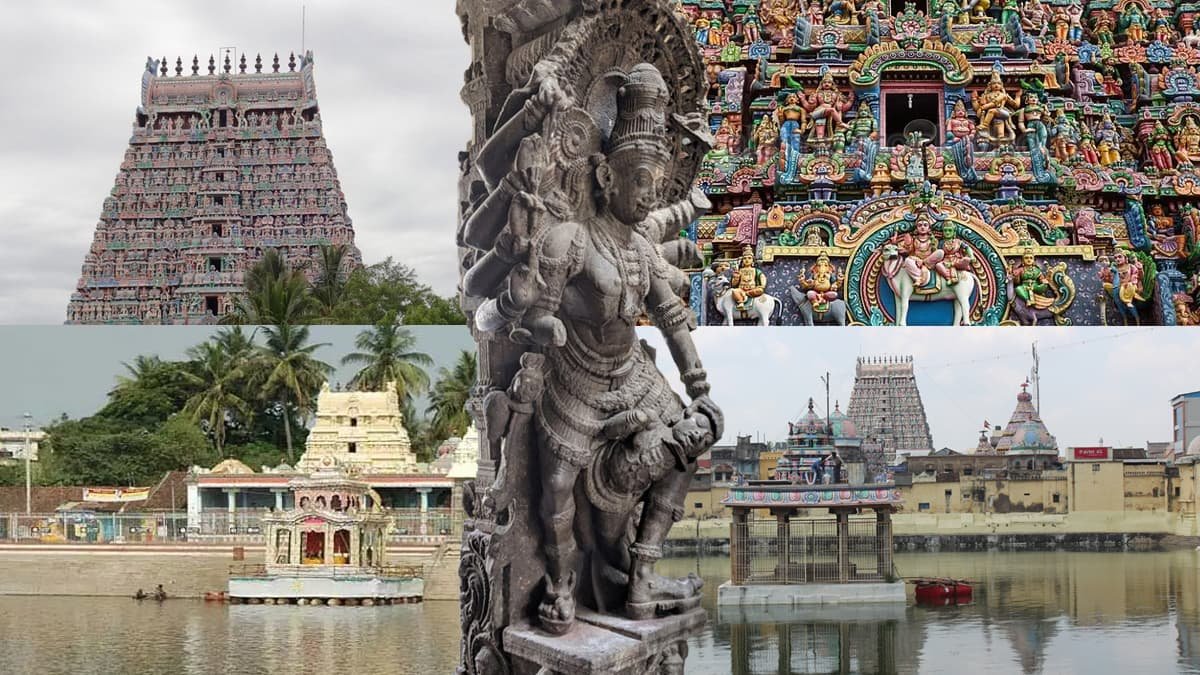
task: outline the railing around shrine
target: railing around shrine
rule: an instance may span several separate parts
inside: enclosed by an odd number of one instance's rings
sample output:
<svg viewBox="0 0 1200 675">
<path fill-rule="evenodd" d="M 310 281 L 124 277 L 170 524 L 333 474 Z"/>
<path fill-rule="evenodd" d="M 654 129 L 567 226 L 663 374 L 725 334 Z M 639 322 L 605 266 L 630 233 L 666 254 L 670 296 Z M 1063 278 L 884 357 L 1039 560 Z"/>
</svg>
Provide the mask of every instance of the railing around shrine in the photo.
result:
<svg viewBox="0 0 1200 675">
<path fill-rule="evenodd" d="M 360 577 L 364 575 L 364 568 L 334 565 L 273 565 L 269 570 L 264 563 L 237 563 L 229 566 L 229 575 L 239 577 L 263 577 L 277 575 L 327 577 Z M 368 568 L 366 573 L 379 577 L 402 579 L 422 578 L 425 570 L 419 565 L 385 565 Z"/>
<path fill-rule="evenodd" d="M 843 537 L 839 539 L 839 523 L 835 520 L 781 520 L 773 518 L 750 518 L 745 521 L 731 523 L 731 576 L 735 584 L 801 584 L 875 582 L 895 580 L 892 558 L 890 522 L 879 523 L 875 518 L 850 518 Z"/>
<path fill-rule="evenodd" d="M 119 544 L 183 543 L 188 542 L 262 544 L 265 527 L 263 516 L 270 512 L 266 509 L 241 509 L 231 514 L 225 510 L 208 510 L 190 516 L 185 512 L 139 513 L 64 512 L 44 514 L 0 513 L 0 542 L 36 543 Z M 461 536 L 462 516 L 447 508 L 429 509 L 423 513 L 417 508 L 388 510 L 393 522 L 389 537 L 392 543 L 439 540 Z"/>
</svg>

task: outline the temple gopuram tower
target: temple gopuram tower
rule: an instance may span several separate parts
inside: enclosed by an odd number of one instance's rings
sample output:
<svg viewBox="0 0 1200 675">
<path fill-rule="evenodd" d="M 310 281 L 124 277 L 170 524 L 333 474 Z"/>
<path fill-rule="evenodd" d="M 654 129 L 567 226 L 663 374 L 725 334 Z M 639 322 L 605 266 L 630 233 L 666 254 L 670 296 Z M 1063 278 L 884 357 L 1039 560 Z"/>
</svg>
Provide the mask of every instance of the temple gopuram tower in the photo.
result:
<svg viewBox="0 0 1200 675">
<path fill-rule="evenodd" d="M 343 194 L 324 139 L 314 83 L 312 52 L 281 64 L 278 54 L 266 65 L 260 55 L 249 65 L 244 53 L 235 65 L 228 54 L 220 65 L 211 55 L 204 69 L 196 56 L 187 68 L 179 57 L 171 70 L 166 60 L 148 60 L 142 75 L 141 96 L 130 141 L 110 195 L 104 201 L 101 216 L 67 311 L 67 324 L 175 324 L 213 323 L 231 310 L 244 286 L 244 275 L 268 249 L 276 248 L 290 265 L 313 277 L 320 273 L 320 246 L 347 244 L 346 265 L 361 265 Z"/>
<path fill-rule="evenodd" d="M 893 463 L 898 451 L 913 450 L 931 450 L 933 445 L 927 418 L 915 377 L 912 356 L 897 357 L 858 357 L 856 367 L 856 375 L 846 416 L 852 421 L 865 445 L 869 442 L 881 444 L 885 461 Z"/>
</svg>

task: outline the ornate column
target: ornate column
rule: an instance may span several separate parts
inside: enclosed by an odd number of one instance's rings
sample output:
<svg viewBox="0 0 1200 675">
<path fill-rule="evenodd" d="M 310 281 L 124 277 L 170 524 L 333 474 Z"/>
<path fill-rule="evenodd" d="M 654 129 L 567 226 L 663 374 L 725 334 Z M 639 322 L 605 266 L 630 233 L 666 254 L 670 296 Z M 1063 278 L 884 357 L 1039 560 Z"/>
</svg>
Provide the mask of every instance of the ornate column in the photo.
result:
<svg viewBox="0 0 1200 675">
<path fill-rule="evenodd" d="M 274 495 L 275 499 L 275 510 L 280 512 L 284 509 L 283 502 L 284 491 L 280 490 L 273 490 Z"/>
</svg>

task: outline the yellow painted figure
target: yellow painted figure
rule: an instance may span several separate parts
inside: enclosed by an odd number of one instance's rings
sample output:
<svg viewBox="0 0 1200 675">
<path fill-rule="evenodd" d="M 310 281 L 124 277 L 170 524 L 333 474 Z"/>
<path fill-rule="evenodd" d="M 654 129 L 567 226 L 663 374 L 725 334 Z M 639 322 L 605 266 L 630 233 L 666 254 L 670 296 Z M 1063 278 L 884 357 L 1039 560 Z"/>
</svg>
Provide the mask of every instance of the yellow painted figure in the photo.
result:
<svg viewBox="0 0 1200 675">
<path fill-rule="evenodd" d="M 754 266 L 754 258 L 753 249 L 747 245 L 744 250 L 738 269 L 734 271 L 731 281 L 733 298 L 739 311 L 748 311 L 753 300 L 766 292 L 766 279 L 765 274 Z"/>
</svg>

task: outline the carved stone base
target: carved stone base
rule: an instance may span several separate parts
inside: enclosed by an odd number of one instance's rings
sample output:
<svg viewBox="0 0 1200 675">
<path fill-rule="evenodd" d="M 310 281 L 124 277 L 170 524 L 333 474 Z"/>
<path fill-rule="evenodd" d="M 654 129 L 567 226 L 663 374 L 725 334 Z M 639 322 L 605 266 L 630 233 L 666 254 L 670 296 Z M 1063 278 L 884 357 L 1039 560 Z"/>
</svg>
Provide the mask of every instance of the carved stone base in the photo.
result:
<svg viewBox="0 0 1200 675">
<path fill-rule="evenodd" d="M 541 675 L 592 674 L 639 675 L 643 674 L 668 675 L 682 674 L 687 653 L 687 639 L 700 631 L 707 619 L 706 613 L 701 607 L 682 614 L 642 621 L 635 621 L 619 617 L 602 615 L 585 610 L 579 612 L 576 623 L 566 635 L 554 637 L 525 622 L 507 627 L 504 632 L 504 646 L 512 661 L 514 675 Z"/>
</svg>

